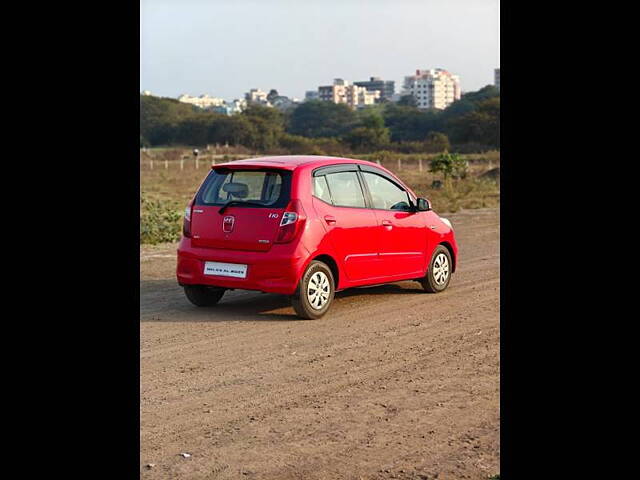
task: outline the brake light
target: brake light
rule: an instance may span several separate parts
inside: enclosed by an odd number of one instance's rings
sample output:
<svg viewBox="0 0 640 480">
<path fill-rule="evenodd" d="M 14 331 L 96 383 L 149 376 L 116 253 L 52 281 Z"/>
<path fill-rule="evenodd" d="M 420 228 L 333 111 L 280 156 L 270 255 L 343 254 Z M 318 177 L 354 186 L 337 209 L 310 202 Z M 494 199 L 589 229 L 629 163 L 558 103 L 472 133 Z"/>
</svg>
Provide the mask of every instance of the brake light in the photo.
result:
<svg viewBox="0 0 640 480">
<path fill-rule="evenodd" d="M 304 225 L 306 218 L 306 214 L 302 206 L 301 200 L 291 200 L 289 204 L 286 208 L 281 220 L 278 234 L 274 243 L 288 243 L 298 236 Z"/>
<path fill-rule="evenodd" d="M 191 201 L 187 206 L 185 209 L 185 213 L 183 223 L 183 236 L 187 238 L 191 238 L 191 225 L 192 205 L 193 201 Z"/>
</svg>

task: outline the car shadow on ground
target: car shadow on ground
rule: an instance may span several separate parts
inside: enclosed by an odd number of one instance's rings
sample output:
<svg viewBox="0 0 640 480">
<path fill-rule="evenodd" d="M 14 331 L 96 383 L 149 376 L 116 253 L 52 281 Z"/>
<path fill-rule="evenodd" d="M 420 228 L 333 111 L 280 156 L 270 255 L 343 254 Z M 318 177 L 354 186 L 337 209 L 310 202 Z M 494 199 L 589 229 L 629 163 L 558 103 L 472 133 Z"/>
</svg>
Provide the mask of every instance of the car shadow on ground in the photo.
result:
<svg viewBox="0 0 640 480">
<path fill-rule="evenodd" d="M 183 290 L 173 279 L 167 280 L 141 280 L 140 285 L 140 322 L 217 322 L 240 321 L 308 321 L 297 317 L 287 295 L 269 294 L 252 291 L 236 290 L 227 292 L 218 305 L 210 307 L 196 307 L 189 302 L 184 295 Z M 362 297 L 384 295 L 418 295 L 422 293 L 419 283 L 406 281 L 393 284 L 388 284 L 370 287 L 353 288 L 337 292 L 331 309 L 338 312 L 343 308 L 349 308 L 348 304 L 341 305 L 342 300 L 358 296 Z"/>
</svg>

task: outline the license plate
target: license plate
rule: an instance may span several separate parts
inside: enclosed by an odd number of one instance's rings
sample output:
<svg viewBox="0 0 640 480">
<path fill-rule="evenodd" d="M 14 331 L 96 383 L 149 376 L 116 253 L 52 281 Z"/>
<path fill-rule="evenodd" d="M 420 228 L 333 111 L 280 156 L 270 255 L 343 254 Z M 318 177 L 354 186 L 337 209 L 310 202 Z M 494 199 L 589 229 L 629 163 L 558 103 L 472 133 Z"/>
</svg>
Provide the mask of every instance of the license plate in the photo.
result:
<svg viewBox="0 0 640 480">
<path fill-rule="evenodd" d="M 205 262 L 204 273 L 206 275 L 212 275 L 232 277 L 241 278 L 246 278 L 247 268 L 247 264 L 239 264 L 216 262 Z"/>
</svg>

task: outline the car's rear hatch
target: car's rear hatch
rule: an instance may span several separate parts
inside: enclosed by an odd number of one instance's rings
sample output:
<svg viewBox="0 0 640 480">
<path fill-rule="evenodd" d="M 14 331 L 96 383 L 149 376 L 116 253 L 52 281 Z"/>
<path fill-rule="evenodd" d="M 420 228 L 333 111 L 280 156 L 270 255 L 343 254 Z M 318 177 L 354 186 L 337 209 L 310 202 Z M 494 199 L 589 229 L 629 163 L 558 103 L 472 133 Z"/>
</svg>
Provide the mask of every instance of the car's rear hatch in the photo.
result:
<svg viewBox="0 0 640 480">
<path fill-rule="evenodd" d="M 253 251 L 268 251 L 276 238 L 284 211 L 290 199 L 291 181 L 291 170 L 243 164 L 239 164 L 214 167 L 203 183 L 195 197 L 191 213 L 191 226 L 192 246 L 197 247 Z M 225 207 L 230 201 L 234 202 Z"/>
</svg>

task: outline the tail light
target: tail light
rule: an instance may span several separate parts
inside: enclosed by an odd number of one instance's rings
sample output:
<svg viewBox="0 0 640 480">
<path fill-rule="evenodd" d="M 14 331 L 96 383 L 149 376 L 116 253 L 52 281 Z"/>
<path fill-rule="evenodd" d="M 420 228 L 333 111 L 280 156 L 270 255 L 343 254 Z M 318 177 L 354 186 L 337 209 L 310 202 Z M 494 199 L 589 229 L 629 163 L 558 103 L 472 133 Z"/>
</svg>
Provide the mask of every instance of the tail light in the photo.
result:
<svg viewBox="0 0 640 480">
<path fill-rule="evenodd" d="M 274 243 L 288 243 L 298 236 L 304 225 L 306 218 L 306 214 L 302 206 L 301 200 L 291 200 L 284 212 L 280 224 L 278 234 Z"/>
<path fill-rule="evenodd" d="M 191 238 L 191 219 L 192 215 L 193 201 L 191 201 L 185 209 L 185 213 L 183 223 L 183 236 L 187 238 Z"/>
</svg>

